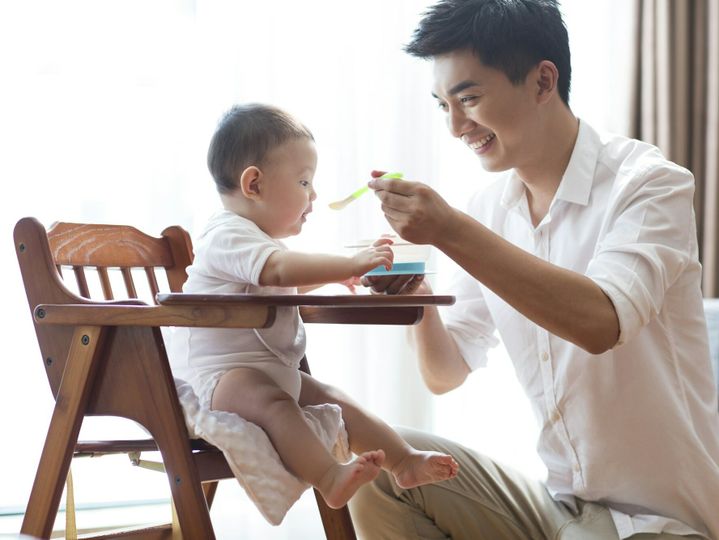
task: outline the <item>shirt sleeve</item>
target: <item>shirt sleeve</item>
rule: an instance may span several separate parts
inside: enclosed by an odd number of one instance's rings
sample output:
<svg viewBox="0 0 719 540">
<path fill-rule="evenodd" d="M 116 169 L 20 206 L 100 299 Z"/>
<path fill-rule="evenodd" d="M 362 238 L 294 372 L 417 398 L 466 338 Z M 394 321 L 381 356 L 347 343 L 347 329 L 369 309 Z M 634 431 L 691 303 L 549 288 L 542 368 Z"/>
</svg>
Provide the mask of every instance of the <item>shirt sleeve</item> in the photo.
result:
<svg viewBox="0 0 719 540">
<path fill-rule="evenodd" d="M 652 166 L 626 181 L 618 182 L 617 193 L 611 199 L 594 256 L 587 268 L 586 275 L 597 283 L 612 301 L 618 316 L 620 328 L 619 346 L 632 339 L 661 310 L 666 292 L 678 278 L 696 253 L 696 232 L 693 209 L 694 179 L 690 172 L 667 162 L 661 166 Z"/>
<path fill-rule="evenodd" d="M 269 256 L 276 251 L 283 249 L 279 243 L 255 229 L 242 223 L 216 230 L 202 247 L 207 252 L 202 254 L 202 259 L 208 268 L 210 274 L 227 281 L 249 283 L 258 287 L 260 275 Z"/>
<path fill-rule="evenodd" d="M 498 339 L 494 336 L 495 326 L 487 306 L 479 282 L 464 270 L 459 268 L 448 291 L 457 298 L 455 304 L 442 308 L 442 317 L 446 327 L 454 340 L 465 362 L 471 370 L 486 366 L 487 362 L 487 351 L 499 343 Z"/>
</svg>

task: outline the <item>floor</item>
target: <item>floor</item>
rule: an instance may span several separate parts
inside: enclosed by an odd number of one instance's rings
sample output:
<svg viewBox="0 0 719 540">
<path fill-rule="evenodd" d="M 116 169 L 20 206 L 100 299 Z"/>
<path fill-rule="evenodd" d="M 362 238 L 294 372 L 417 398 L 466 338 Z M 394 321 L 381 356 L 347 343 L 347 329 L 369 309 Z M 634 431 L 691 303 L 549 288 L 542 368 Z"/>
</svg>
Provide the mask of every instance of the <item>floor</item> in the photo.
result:
<svg viewBox="0 0 719 540">
<path fill-rule="evenodd" d="M 250 539 L 277 540 L 304 538 L 308 539 L 323 538 L 322 526 L 313 494 L 309 489 L 288 513 L 280 526 L 274 527 L 267 523 L 237 483 L 229 479 L 220 483 L 211 514 L 218 539 L 235 539 L 239 537 Z M 170 520 L 170 503 L 157 502 L 140 506 L 130 506 L 123 508 L 84 510 L 78 512 L 77 523 L 80 528 L 98 527 L 102 524 L 112 523 L 121 526 L 137 523 L 152 523 Z M 23 516 L 19 514 L 0 516 L 0 538 L 12 538 L 16 536 L 21 526 Z M 60 513 L 55 528 L 59 530 L 64 530 L 64 514 Z M 55 537 L 65 536 L 60 534 Z"/>
</svg>

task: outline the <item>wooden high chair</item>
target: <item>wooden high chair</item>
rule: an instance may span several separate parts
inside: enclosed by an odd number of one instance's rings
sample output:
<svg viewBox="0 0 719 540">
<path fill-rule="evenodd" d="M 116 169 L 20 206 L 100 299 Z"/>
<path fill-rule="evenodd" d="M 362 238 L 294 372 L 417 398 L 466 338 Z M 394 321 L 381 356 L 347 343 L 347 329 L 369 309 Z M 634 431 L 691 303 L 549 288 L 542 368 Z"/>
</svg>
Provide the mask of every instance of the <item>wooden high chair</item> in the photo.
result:
<svg viewBox="0 0 719 540">
<path fill-rule="evenodd" d="M 219 479 L 234 477 L 221 451 L 202 441 L 189 439 L 159 327 L 164 326 L 184 326 L 238 328 L 271 326 L 277 305 L 299 305 L 304 322 L 367 324 L 413 324 L 421 320 L 423 305 L 452 303 L 452 297 L 426 296 L 317 296 L 185 295 L 180 292 L 193 256 L 190 236 L 178 226 L 166 228 L 157 239 L 128 226 L 57 223 L 47 231 L 35 218 L 23 218 L 14 229 L 15 246 L 45 368 L 56 403 L 24 519 L 21 533 L 49 539 L 73 455 L 160 451 L 170 487 L 177 523 L 117 533 L 103 533 L 102 537 L 215 539 L 209 511 Z M 77 442 L 83 418 L 92 415 L 126 417 L 143 425 L 152 435 L 150 440 Z M 315 491 L 327 539 L 347 540 L 356 538 L 348 509 L 331 510 Z M 146 279 L 151 294 L 150 305 L 139 300 L 133 269 L 139 269 Z M 97 272 L 104 300 L 91 300 L 88 271 Z M 122 293 L 113 290 L 111 270 L 118 269 L 125 289 Z M 156 272 L 165 274 L 170 293 L 161 294 Z M 66 286 L 62 277 L 72 275 L 76 279 L 78 295 Z M 310 372 L 305 358 L 300 369 Z"/>
</svg>

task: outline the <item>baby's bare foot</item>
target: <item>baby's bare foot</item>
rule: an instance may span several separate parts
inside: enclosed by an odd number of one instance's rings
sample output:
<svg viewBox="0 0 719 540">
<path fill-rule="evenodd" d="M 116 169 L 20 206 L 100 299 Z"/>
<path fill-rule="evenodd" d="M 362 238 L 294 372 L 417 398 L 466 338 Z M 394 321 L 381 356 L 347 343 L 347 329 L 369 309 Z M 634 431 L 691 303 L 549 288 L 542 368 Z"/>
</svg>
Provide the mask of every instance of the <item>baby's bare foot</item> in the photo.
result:
<svg viewBox="0 0 719 540">
<path fill-rule="evenodd" d="M 377 450 L 363 453 L 350 463 L 333 466 L 324 476 L 318 488 L 326 502 L 332 508 L 341 508 L 347 503 L 361 485 L 371 481 L 377 476 L 386 456 L 382 450 Z"/>
<path fill-rule="evenodd" d="M 413 451 L 402 460 L 398 465 L 393 468 L 392 472 L 399 487 L 407 489 L 430 483 L 438 482 L 452 478 L 456 476 L 459 468 L 459 466 L 452 456 L 436 452 L 424 451 Z"/>
</svg>

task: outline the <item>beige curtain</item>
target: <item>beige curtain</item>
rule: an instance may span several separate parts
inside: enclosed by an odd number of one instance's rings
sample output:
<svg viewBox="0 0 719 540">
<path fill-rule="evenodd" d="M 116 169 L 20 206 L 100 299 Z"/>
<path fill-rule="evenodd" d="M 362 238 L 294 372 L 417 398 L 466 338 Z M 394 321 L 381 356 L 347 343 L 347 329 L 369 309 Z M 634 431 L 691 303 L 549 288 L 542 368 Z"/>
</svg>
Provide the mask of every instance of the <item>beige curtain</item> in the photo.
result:
<svg viewBox="0 0 719 540">
<path fill-rule="evenodd" d="M 632 136 L 658 146 L 668 158 L 692 171 L 696 179 L 695 205 L 701 259 L 704 267 L 703 288 L 706 297 L 719 296 L 719 0 L 635 0 L 637 4 L 636 67 L 633 92 L 633 113 Z"/>
</svg>

